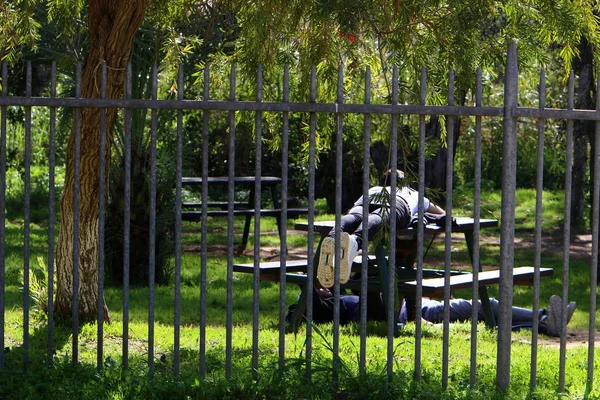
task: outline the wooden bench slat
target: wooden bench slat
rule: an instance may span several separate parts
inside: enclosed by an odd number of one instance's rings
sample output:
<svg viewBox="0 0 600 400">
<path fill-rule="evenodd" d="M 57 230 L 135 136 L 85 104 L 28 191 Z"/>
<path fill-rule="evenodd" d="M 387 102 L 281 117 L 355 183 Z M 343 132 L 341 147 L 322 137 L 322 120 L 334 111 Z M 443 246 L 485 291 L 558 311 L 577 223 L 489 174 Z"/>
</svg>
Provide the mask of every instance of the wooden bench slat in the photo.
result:
<svg viewBox="0 0 600 400">
<path fill-rule="evenodd" d="M 534 272 L 534 268 L 529 266 L 517 267 L 513 269 L 513 280 L 514 284 L 528 285 L 533 283 Z M 424 294 L 433 295 L 438 295 L 443 294 L 445 283 L 445 278 L 433 278 L 423 279 L 422 284 Z M 450 276 L 450 286 L 454 289 L 467 289 L 472 287 L 473 277 L 473 273 L 467 273 L 463 274 Z M 487 271 L 479 272 L 478 277 L 480 286 L 487 286 L 500 283 L 500 270 Z M 553 276 L 553 269 L 549 268 L 540 268 L 540 276 Z M 415 280 L 403 283 L 405 286 L 416 288 L 418 282 Z"/>
<path fill-rule="evenodd" d="M 305 285 L 308 279 L 308 276 L 304 274 L 294 273 L 286 273 L 286 282 L 289 284 L 296 284 L 301 286 Z M 367 290 L 370 292 L 381 292 L 381 286 L 376 279 L 367 279 Z M 350 280 L 346 283 L 340 286 L 344 289 L 357 290 L 361 290 L 361 282 L 358 280 Z M 316 283 L 316 277 L 315 280 Z"/>
<path fill-rule="evenodd" d="M 443 294 L 444 288 L 444 277 L 439 278 L 429 278 L 423 279 L 423 294 L 427 296 Z M 513 269 L 513 278 L 514 284 L 525 285 L 529 285 L 533 283 L 534 267 L 518 267 Z M 450 276 L 450 286 L 454 289 L 467 289 L 472 287 L 473 277 L 473 273 L 463 273 Z M 479 272 L 479 280 L 480 286 L 487 286 L 499 283 L 499 270 Z M 293 273 L 286 273 L 286 279 L 287 283 L 302 284 L 306 282 L 307 276 Z M 347 284 L 341 285 L 345 288 L 356 289 L 360 289 L 360 281 L 349 280 Z M 549 268 L 540 268 L 540 277 L 553 276 L 553 269 Z M 417 280 L 400 283 L 401 285 L 412 291 L 417 285 Z M 381 287 L 378 282 L 369 282 L 369 291 L 374 290 L 380 291 Z"/>
<path fill-rule="evenodd" d="M 293 272 L 307 272 L 308 264 L 308 259 L 302 259 L 300 260 L 286 260 L 286 271 Z M 281 267 L 281 261 L 269 261 L 267 262 L 260 262 L 259 266 L 261 273 L 266 273 L 278 275 Z M 254 273 L 254 263 L 238 263 L 233 265 L 233 272 Z M 362 264 L 362 256 L 358 255 L 354 260 L 353 265 L 353 271 L 359 272 Z M 368 260 L 370 267 L 375 265 L 376 260 L 375 256 L 369 255 Z"/>
<path fill-rule="evenodd" d="M 286 271 L 295 272 L 305 272 L 308 265 L 308 259 L 302 259 L 300 260 L 286 260 Z M 281 261 L 272 261 L 270 262 L 261 262 L 259 266 L 261 273 L 274 273 L 278 274 L 281 267 Z M 254 273 L 254 263 L 243 263 L 241 264 L 233 264 L 233 272 Z"/>
</svg>

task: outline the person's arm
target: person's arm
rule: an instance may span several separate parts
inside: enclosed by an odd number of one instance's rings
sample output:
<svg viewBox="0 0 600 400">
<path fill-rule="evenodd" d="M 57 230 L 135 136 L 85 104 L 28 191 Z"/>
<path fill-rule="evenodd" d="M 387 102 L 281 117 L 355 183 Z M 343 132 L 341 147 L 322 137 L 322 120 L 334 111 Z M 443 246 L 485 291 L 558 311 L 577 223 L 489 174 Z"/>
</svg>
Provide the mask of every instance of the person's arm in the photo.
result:
<svg viewBox="0 0 600 400">
<path fill-rule="evenodd" d="M 424 212 L 437 215 L 445 215 L 445 210 L 444 210 L 430 201 L 428 209 Z"/>
</svg>

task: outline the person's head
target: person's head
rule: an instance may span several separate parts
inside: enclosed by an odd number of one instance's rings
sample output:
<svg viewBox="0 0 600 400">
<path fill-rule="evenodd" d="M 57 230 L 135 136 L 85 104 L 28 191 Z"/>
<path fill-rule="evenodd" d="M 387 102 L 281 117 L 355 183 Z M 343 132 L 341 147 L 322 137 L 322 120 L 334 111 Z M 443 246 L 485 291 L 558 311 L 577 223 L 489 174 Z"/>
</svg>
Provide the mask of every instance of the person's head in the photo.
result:
<svg viewBox="0 0 600 400">
<path fill-rule="evenodd" d="M 390 169 L 384 173 L 380 178 L 379 181 L 379 185 L 382 186 L 391 186 L 392 170 Z M 398 186 L 402 186 L 402 182 L 404 179 L 404 172 L 398 169 L 397 171 L 396 169 L 397 177 L 397 184 Z"/>
</svg>

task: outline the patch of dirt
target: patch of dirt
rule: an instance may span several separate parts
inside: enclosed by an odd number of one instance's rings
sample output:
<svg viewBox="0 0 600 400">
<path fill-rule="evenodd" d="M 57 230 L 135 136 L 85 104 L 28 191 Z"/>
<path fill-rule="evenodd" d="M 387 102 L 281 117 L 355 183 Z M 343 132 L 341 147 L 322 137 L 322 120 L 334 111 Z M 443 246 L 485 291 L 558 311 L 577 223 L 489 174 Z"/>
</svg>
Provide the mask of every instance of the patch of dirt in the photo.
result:
<svg viewBox="0 0 600 400">
<path fill-rule="evenodd" d="M 569 249 L 570 257 L 577 259 L 585 259 L 591 257 L 592 241 L 592 235 L 588 233 L 572 234 Z M 564 251 L 564 239 L 562 230 L 557 230 L 551 233 L 543 234 L 541 241 L 541 250 L 543 253 L 560 254 Z M 535 246 L 535 235 L 530 233 L 524 234 L 520 233 L 515 236 L 515 250 L 522 249 L 533 249 Z M 262 246 L 260 250 L 261 252 L 261 258 L 270 261 L 275 261 L 279 259 L 280 250 L 280 246 Z M 294 247 L 288 246 L 288 259 L 297 259 L 306 257 L 306 249 L 303 247 Z M 227 245 L 209 245 L 207 251 L 207 255 L 227 255 Z M 500 236 L 481 236 L 480 241 L 482 246 L 500 246 Z M 236 255 L 253 256 L 253 246 L 250 242 L 246 249 L 240 254 L 237 248 L 235 249 Z M 199 252 L 201 249 L 199 244 L 184 245 L 184 252 Z M 288 230 L 288 235 L 303 235 L 307 233 L 302 231 Z M 453 234 L 453 239 L 457 242 L 464 240 L 463 234 Z M 438 243 L 443 242 L 443 233 L 436 240 Z M 234 242 L 239 243 L 241 234 L 235 237 Z M 276 235 L 276 232 L 270 232 L 266 234 Z M 471 268 L 468 263 L 463 266 Z M 460 268 L 460 264 L 456 266 Z"/>
<path fill-rule="evenodd" d="M 566 348 L 579 347 L 588 347 L 589 334 L 589 330 L 568 330 L 566 341 Z M 550 347 L 560 347 L 560 337 L 551 337 L 544 335 L 538 335 L 538 344 Z M 600 332 L 596 328 L 594 335 L 594 347 L 600 347 Z M 528 344 L 531 344 L 531 341 L 522 341 Z"/>
<path fill-rule="evenodd" d="M 260 251 L 260 259 L 267 261 L 277 261 L 280 259 L 281 249 L 279 245 L 274 246 L 261 246 Z M 287 259 L 290 260 L 305 259 L 307 255 L 306 254 L 306 247 L 297 247 L 287 246 Z M 234 237 L 234 243 L 236 243 L 234 250 L 234 256 L 242 256 L 252 257 L 254 253 L 253 243 L 249 243 L 245 249 L 240 252 L 238 243 L 241 241 L 241 234 Z M 228 253 L 228 246 L 217 244 L 215 245 L 207 245 L 207 256 L 226 256 Z M 194 244 L 188 244 L 183 246 L 183 252 L 201 252 L 201 243 L 196 243 Z M 302 234 L 305 232 L 288 231 L 288 235 L 297 234 Z M 273 234 L 277 234 L 275 231 Z"/>
<path fill-rule="evenodd" d="M 592 243 L 592 235 L 587 233 L 583 233 L 581 234 L 571 234 L 569 249 L 570 258 L 583 259 L 591 257 Z M 543 235 L 541 239 L 541 250 L 543 253 L 562 254 L 564 250 L 564 234 L 561 229 L 556 231 Z M 535 245 L 535 236 L 532 234 L 522 234 L 515 238 L 515 249 L 524 248 L 534 249 Z M 499 246 L 499 236 L 496 240 Z"/>
</svg>

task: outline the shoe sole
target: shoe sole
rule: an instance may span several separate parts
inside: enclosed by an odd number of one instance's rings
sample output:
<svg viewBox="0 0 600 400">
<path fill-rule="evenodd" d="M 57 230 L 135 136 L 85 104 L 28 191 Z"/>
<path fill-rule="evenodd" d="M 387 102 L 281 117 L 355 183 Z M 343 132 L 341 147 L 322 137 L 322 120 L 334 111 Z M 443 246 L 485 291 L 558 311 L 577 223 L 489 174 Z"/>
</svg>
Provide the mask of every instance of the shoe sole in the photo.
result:
<svg viewBox="0 0 600 400">
<path fill-rule="evenodd" d="M 350 275 L 350 262 L 349 258 L 350 252 L 350 238 L 348 232 L 343 232 L 340 237 L 340 250 L 341 254 L 340 261 L 340 283 L 342 284 L 346 283 L 349 279 Z"/>
<path fill-rule="evenodd" d="M 331 237 L 327 237 L 321 242 L 319 261 L 317 268 L 317 278 L 321 286 L 325 288 L 331 288 L 334 284 L 334 265 L 335 243 L 335 239 Z"/>
<path fill-rule="evenodd" d="M 322 287 L 329 288 L 334 285 L 334 274 L 335 268 L 334 264 L 335 254 L 335 238 L 331 237 L 326 237 L 321 244 L 318 267 L 317 265 L 317 278 Z M 347 282 L 350 276 L 349 257 L 349 248 L 350 242 L 349 233 L 343 232 L 340 237 L 340 250 L 341 254 L 340 259 L 340 283 L 343 284 Z"/>
</svg>

